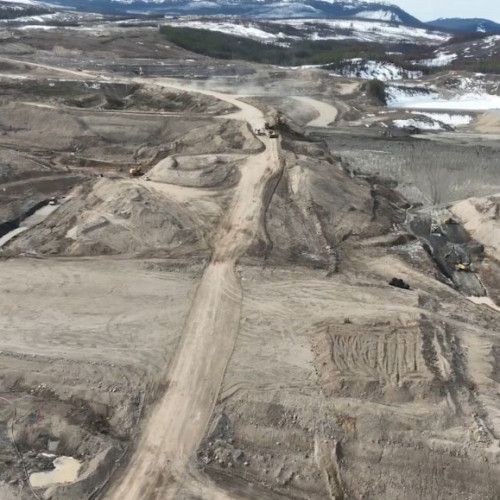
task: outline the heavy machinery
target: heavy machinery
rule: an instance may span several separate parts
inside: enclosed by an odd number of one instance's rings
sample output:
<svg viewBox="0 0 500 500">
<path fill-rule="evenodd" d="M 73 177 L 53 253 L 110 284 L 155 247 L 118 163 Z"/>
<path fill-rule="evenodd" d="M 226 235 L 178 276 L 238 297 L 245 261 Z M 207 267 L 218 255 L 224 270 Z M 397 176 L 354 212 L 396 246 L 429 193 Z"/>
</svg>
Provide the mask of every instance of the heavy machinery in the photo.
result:
<svg viewBox="0 0 500 500">
<path fill-rule="evenodd" d="M 430 234 L 433 235 L 438 236 L 442 236 L 443 234 L 441 228 L 438 224 L 434 223 L 432 224 L 431 225 Z"/>
<path fill-rule="evenodd" d="M 130 176 L 133 177 L 139 177 L 143 175 L 142 168 L 141 166 L 136 166 L 138 167 L 132 168 L 129 171 Z"/>
<path fill-rule="evenodd" d="M 471 259 L 469 254 L 464 249 L 457 245 L 454 246 L 454 251 L 457 258 L 455 267 L 456 271 L 463 271 L 467 272 L 471 271 Z"/>
<path fill-rule="evenodd" d="M 269 138 L 278 138 L 279 136 L 278 132 L 275 130 L 269 130 L 268 134 Z"/>
</svg>

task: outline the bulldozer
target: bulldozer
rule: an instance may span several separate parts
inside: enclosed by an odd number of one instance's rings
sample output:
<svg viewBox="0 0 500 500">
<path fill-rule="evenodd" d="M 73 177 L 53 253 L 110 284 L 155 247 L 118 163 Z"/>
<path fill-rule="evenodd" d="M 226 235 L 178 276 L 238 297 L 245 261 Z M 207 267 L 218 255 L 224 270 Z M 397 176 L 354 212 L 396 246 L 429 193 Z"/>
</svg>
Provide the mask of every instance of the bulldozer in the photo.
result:
<svg viewBox="0 0 500 500">
<path fill-rule="evenodd" d="M 456 270 L 459 271 L 463 271 L 467 272 L 471 271 L 471 267 L 469 263 L 458 263 L 456 266 Z"/>
<path fill-rule="evenodd" d="M 129 171 L 130 176 L 133 177 L 139 177 L 143 175 L 142 167 L 140 166 L 136 166 L 138 167 L 131 168 Z"/>
</svg>

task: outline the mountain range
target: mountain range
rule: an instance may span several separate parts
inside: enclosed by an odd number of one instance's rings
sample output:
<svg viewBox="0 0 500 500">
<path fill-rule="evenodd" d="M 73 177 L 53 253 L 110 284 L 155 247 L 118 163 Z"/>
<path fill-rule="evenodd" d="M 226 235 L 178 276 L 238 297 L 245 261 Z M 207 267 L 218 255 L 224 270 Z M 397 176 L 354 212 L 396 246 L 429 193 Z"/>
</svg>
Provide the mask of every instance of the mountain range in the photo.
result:
<svg viewBox="0 0 500 500">
<path fill-rule="evenodd" d="M 405 25 L 415 27 L 436 29 L 454 32 L 500 34 L 500 24 L 484 19 L 443 18 L 424 23 L 396 5 L 380 0 L 51 0 L 47 1 L 13 0 L 0 0 L 0 12 L 3 8 L 6 15 L 15 16 L 12 6 L 16 4 L 19 12 L 35 5 L 41 7 L 45 4 L 52 8 L 57 7 L 87 12 L 123 15 L 196 16 L 235 16 L 243 18 L 278 19 L 288 18 L 365 19 Z"/>
<path fill-rule="evenodd" d="M 74 8 L 80 11 L 121 14 L 125 13 L 144 14 L 160 14 L 174 16 L 197 15 L 216 15 L 255 18 L 359 18 L 379 20 L 421 27 L 423 23 L 400 8 L 392 4 L 380 1 L 358 0 L 208 0 L 51 0 L 50 4 L 70 8 Z"/>
</svg>

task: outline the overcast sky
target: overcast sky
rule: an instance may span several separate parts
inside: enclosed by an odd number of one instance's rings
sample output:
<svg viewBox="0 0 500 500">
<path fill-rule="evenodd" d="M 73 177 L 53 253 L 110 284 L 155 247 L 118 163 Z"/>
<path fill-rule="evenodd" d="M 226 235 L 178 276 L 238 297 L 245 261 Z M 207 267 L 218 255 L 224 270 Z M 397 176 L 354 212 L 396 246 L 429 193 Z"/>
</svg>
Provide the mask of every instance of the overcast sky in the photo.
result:
<svg viewBox="0 0 500 500">
<path fill-rule="evenodd" d="M 411 14 L 423 21 L 433 20 L 442 17 L 474 17 L 490 19 L 500 23 L 500 0 L 389 0 L 393 3 L 398 5 Z"/>
</svg>

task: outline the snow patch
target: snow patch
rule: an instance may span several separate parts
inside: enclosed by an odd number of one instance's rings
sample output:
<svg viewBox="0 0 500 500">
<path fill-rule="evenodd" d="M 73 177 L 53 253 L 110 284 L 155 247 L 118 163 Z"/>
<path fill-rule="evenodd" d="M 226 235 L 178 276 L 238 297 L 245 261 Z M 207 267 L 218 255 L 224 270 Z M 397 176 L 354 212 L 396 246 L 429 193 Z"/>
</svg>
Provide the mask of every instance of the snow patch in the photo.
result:
<svg viewBox="0 0 500 500">
<path fill-rule="evenodd" d="M 201 29 L 220 32 L 236 36 L 255 39 L 261 41 L 266 41 L 271 42 L 285 37 L 281 33 L 277 35 L 267 32 L 257 27 L 253 23 L 245 24 L 239 24 L 228 21 L 169 21 L 163 24 L 170 26 L 197 29 Z"/>
<path fill-rule="evenodd" d="M 336 76 L 355 77 L 365 79 L 377 79 L 383 81 L 392 81 L 406 79 L 420 79 L 424 74 L 420 71 L 407 71 L 400 67 L 390 62 L 382 62 L 370 60 L 354 59 L 343 61 L 340 67 L 335 68 L 332 74 Z"/>
<path fill-rule="evenodd" d="M 388 10 L 377 10 L 373 11 L 361 11 L 355 14 L 354 17 L 366 19 L 380 20 L 384 21 L 395 22 L 402 22 L 399 16 L 392 12 Z"/>
<path fill-rule="evenodd" d="M 494 47 L 500 39 L 500 35 L 493 35 L 482 40 L 481 45 L 482 43 L 482 48 L 487 50 Z"/>
<path fill-rule="evenodd" d="M 434 113 L 424 112 L 419 112 L 413 111 L 412 114 L 424 116 L 436 121 L 453 127 L 466 125 L 470 124 L 473 119 L 471 115 L 463 114 Z"/>
<path fill-rule="evenodd" d="M 292 26 L 297 29 L 304 32 L 304 38 L 308 37 L 314 40 L 332 40 L 355 39 L 368 42 L 378 42 L 382 43 L 399 42 L 419 42 L 429 44 L 441 44 L 451 39 L 451 35 L 446 33 L 402 25 L 396 25 L 385 22 L 351 19 L 281 19 L 279 20 L 270 20 L 271 23 Z"/>
<path fill-rule="evenodd" d="M 426 102 L 430 100 L 436 99 L 439 97 L 437 93 L 432 92 L 425 88 L 421 87 L 404 87 L 392 85 L 386 88 L 386 98 L 388 107 L 412 107 L 411 105 L 421 102 Z"/>
<path fill-rule="evenodd" d="M 418 128 L 422 130 L 443 130 L 443 128 L 438 122 L 432 121 L 424 121 L 416 119 L 410 119 L 404 120 L 394 120 L 392 124 L 398 128 L 403 128 L 414 127 Z"/>
<path fill-rule="evenodd" d="M 457 54 L 449 54 L 442 52 L 438 52 L 434 58 L 432 59 L 421 60 L 416 62 L 417 64 L 429 67 L 441 67 L 446 66 L 450 64 L 458 58 Z"/>
<path fill-rule="evenodd" d="M 466 110 L 475 111 L 500 109 L 500 96 L 483 93 L 467 93 L 460 95 L 451 96 L 448 98 L 441 97 L 435 93 L 419 93 L 413 94 L 401 88 L 393 87 L 387 90 L 387 101 L 389 107 L 393 107 L 411 109 L 435 109 Z"/>
</svg>

